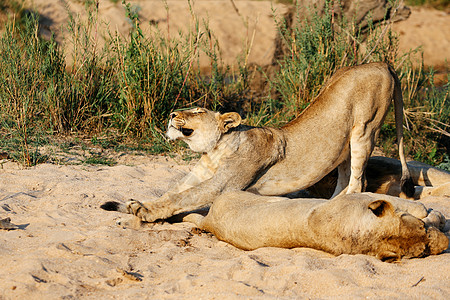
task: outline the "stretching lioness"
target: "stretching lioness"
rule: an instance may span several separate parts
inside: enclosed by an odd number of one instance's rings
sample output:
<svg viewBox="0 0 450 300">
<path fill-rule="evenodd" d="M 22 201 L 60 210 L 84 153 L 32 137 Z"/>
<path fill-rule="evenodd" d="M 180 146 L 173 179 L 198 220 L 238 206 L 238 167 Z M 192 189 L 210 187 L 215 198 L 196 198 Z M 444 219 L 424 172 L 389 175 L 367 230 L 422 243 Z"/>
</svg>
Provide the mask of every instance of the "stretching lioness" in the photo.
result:
<svg viewBox="0 0 450 300">
<path fill-rule="evenodd" d="M 373 63 L 360 66 L 343 68 L 337 71 L 324 86 L 318 96 L 300 116 L 281 128 L 260 128 L 241 125 L 241 117 L 236 113 L 228 113 L 222 114 L 199 108 L 172 113 L 168 128 L 167 135 L 171 140 L 180 139 L 186 142 L 192 150 L 203 153 L 202 158 L 192 171 L 173 189 L 155 201 L 141 202 L 132 200 L 124 204 L 108 202 L 101 206 L 107 210 L 115 210 L 133 214 L 149 222 L 210 205 L 217 196 L 228 191 L 246 190 L 263 195 L 282 195 L 294 192 L 311 186 L 337 167 L 339 176 L 333 196 L 345 193 L 363 192 L 363 173 L 381 126 L 392 100 L 394 101 L 397 135 L 402 168 L 401 187 L 411 197 L 414 192 L 403 152 L 402 119 L 403 105 L 400 84 L 394 70 L 385 63 Z"/>
<path fill-rule="evenodd" d="M 426 225 L 421 219 L 428 214 L 423 204 L 389 196 L 369 193 L 336 196 L 333 200 L 313 199 L 290 199 L 257 195 L 247 192 L 227 192 L 216 198 L 206 217 L 198 214 L 187 215 L 183 220 L 195 223 L 199 228 L 211 232 L 219 239 L 245 250 L 251 250 L 262 247 L 281 247 L 285 248 L 308 247 L 325 251 L 335 255 L 344 254 L 363 254 L 372 255 L 382 260 L 394 260 L 403 257 L 419 257 L 431 254 L 438 254 L 448 248 L 448 238 L 433 226 Z M 434 222 L 442 222 L 442 215 L 436 213 Z M 434 214 L 430 213 L 428 219 Z"/>
</svg>

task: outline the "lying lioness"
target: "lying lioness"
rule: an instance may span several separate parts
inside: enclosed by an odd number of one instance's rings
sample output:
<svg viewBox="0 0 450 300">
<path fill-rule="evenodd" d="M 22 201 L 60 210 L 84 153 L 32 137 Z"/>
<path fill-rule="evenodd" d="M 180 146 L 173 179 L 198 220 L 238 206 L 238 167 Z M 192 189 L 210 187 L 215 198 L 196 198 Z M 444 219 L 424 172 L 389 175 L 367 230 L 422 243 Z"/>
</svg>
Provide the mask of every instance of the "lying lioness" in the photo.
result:
<svg viewBox="0 0 450 300">
<path fill-rule="evenodd" d="M 370 192 L 400 197 L 410 199 L 420 199 L 429 196 L 445 196 L 450 197 L 450 173 L 446 171 L 431 166 L 421 162 L 411 161 L 407 163 L 410 173 L 412 182 L 415 185 L 413 197 L 408 197 L 401 189 L 401 183 L 402 167 L 400 161 L 395 159 L 378 156 L 374 156 L 369 159 L 365 172 L 366 185 L 366 192 Z M 294 193 L 288 196 L 293 197 L 307 197 L 311 196 L 319 198 L 330 198 L 335 190 L 337 179 L 337 169 L 329 174 L 320 181 L 307 189 L 307 193 L 303 192 L 298 194 Z"/>
<path fill-rule="evenodd" d="M 215 199 L 206 218 L 199 214 L 190 214 L 185 217 L 183 221 L 193 222 L 201 229 L 211 232 L 219 239 L 245 250 L 250 250 L 262 247 L 281 247 L 285 248 L 308 247 L 325 251 L 335 255 L 344 254 L 363 254 L 372 255 L 382 260 L 388 261 L 402 258 L 419 257 L 432 254 L 439 254 L 448 247 L 448 238 L 434 226 L 441 226 L 444 219 L 440 213 L 432 211 L 428 214 L 426 208 L 420 203 L 389 196 L 369 193 L 340 195 L 331 200 L 315 199 L 288 199 L 281 197 L 260 196 L 248 192 L 238 191 L 225 193 Z"/>
</svg>

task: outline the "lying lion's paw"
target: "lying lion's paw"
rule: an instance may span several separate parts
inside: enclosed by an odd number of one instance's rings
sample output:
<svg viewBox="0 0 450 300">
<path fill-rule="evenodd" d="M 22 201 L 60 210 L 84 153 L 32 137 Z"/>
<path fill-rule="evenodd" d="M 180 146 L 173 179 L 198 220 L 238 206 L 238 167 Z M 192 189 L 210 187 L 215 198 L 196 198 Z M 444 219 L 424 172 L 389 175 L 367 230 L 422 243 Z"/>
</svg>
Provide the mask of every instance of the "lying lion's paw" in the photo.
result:
<svg viewBox="0 0 450 300">
<path fill-rule="evenodd" d="M 429 215 L 421 220 L 428 226 L 433 226 L 437 228 L 442 231 L 445 225 L 446 220 L 443 214 L 438 211 L 432 210 L 434 209 L 429 209 L 428 214 Z"/>
<path fill-rule="evenodd" d="M 433 188 L 429 193 L 431 196 L 444 197 L 450 197 L 450 182 Z"/>
<path fill-rule="evenodd" d="M 427 246 L 429 253 L 429 254 L 434 255 L 438 254 L 447 249 L 449 242 L 449 240 L 445 234 L 444 234 L 434 227 L 429 227 L 427 230 L 427 234 L 429 241 Z"/>
<path fill-rule="evenodd" d="M 431 187 L 422 187 L 420 186 L 416 187 L 415 199 L 419 199 L 424 198 L 429 196 L 440 197 L 450 197 L 450 182 L 439 186 Z"/>
<path fill-rule="evenodd" d="M 125 217 L 122 217 L 116 220 L 116 225 L 121 227 L 126 228 L 139 229 L 141 226 L 141 220 L 135 216 L 129 216 Z"/>
</svg>

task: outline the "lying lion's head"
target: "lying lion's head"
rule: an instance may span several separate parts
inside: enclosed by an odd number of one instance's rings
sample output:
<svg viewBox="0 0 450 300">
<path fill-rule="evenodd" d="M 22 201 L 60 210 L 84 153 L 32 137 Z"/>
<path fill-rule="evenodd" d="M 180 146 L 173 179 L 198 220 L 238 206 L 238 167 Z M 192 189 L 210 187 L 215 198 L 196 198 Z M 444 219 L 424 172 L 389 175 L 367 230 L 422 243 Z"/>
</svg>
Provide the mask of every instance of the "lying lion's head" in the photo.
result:
<svg viewBox="0 0 450 300">
<path fill-rule="evenodd" d="M 384 261 L 392 261 L 402 258 L 419 257 L 432 254 L 438 254 L 448 248 L 448 239 L 444 234 L 434 227 L 425 225 L 423 221 L 406 212 L 396 209 L 393 203 L 386 198 L 378 200 L 378 194 L 366 193 L 362 194 L 348 194 L 339 196 L 329 201 L 324 205 L 320 206 L 311 213 L 308 220 L 311 229 L 318 236 L 326 237 L 322 240 L 322 245 L 328 245 L 323 249 L 335 254 L 348 253 L 354 254 L 361 253 L 373 255 Z"/>
<path fill-rule="evenodd" d="M 221 114 L 202 108 L 195 108 L 193 109 L 173 112 L 170 116 L 170 120 L 168 126 L 167 137 L 172 140 L 176 140 L 179 139 L 185 141 L 193 151 L 200 152 L 208 152 L 214 148 L 222 136 L 232 128 L 239 126 L 241 122 L 241 118 L 238 114 L 233 112 Z"/>
</svg>

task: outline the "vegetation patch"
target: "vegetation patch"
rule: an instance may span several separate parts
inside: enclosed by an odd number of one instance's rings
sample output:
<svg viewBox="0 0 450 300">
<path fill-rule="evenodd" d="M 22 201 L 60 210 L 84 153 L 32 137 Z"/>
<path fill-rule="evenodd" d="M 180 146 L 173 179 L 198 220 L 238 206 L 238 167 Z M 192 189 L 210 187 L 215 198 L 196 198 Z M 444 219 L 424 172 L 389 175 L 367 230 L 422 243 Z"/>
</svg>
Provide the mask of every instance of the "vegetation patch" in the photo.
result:
<svg viewBox="0 0 450 300">
<path fill-rule="evenodd" d="M 48 144 L 57 145 L 70 152 L 74 148 L 54 141 L 60 136 L 83 136 L 92 146 L 120 151 L 134 149 L 155 153 L 179 151 L 183 146 L 178 143 L 167 143 L 164 133 L 168 116 L 173 110 L 196 106 L 222 111 L 236 110 L 246 117 L 248 125 L 280 126 L 298 116 L 318 94 L 323 84 L 338 68 L 376 61 L 385 61 L 394 66 L 401 80 L 405 105 L 405 123 L 406 151 L 409 157 L 448 169 L 448 155 L 450 151 L 448 83 L 442 86 L 435 86 L 433 70 L 413 67 L 413 61 L 420 58 L 420 52 L 415 50 L 405 54 L 398 53 L 398 37 L 387 20 L 376 25 L 370 23 L 363 33 L 351 20 L 335 16 L 329 6 L 320 14 L 313 8 L 306 8 L 308 16 L 294 26 L 288 24 L 281 15 L 275 18 L 284 52 L 270 67 L 250 67 L 243 62 L 235 71 L 222 63 L 217 43 L 206 22 L 192 14 L 195 24 L 188 34 L 167 38 L 157 30 L 148 35 L 142 32 L 136 9 L 123 1 L 128 18 L 133 25 L 129 38 L 125 40 L 111 32 L 105 47 L 98 47 L 95 37 L 98 9 L 95 1 L 89 1 L 87 7 L 88 19 L 83 23 L 72 15 L 67 25 L 74 48 L 71 65 L 66 64 L 66 54 L 53 38 L 46 40 L 39 36 L 39 16 L 34 13 L 21 13 L 19 18 L 9 18 L 0 37 L 0 53 L 9 53 L 0 57 L 0 152 L 28 167 L 52 158 L 52 154 L 41 150 Z M 389 155 L 395 155 L 395 138 L 393 114 L 389 113 L 377 143 Z M 95 153 L 82 158 L 80 162 L 113 165 L 114 160 Z M 211 71 L 208 75 L 201 73 L 199 65 L 200 52 L 210 58 Z M 13 9 L 12 1 L 7 1 L 0 9 Z M 185 154 L 187 161 L 195 156 Z M 266 88 L 255 91 L 254 86 Z M 255 78 L 259 78 L 259 84 L 255 84 Z M 78 143 L 74 140 L 65 143 Z"/>
</svg>

